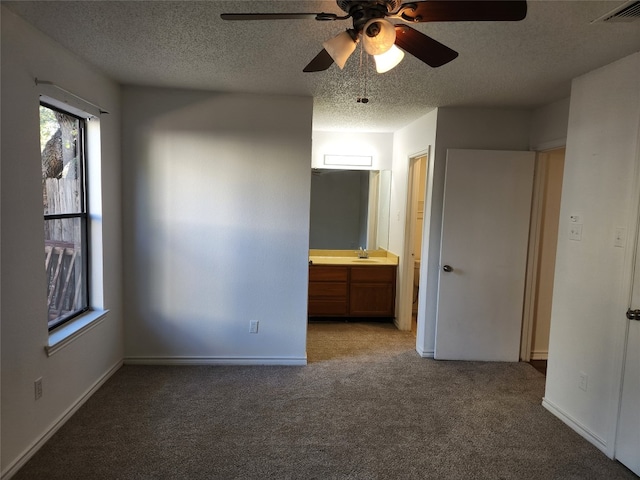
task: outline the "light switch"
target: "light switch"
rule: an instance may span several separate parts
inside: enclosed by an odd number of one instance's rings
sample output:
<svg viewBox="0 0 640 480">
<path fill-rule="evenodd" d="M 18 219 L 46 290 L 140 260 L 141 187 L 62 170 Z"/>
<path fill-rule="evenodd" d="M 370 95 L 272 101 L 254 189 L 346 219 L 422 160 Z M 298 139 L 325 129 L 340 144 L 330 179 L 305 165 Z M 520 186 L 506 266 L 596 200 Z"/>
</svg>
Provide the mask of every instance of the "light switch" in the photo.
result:
<svg viewBox="0 0 640 480">
<path fill-rule="evenodd" d="M 581 216 L 576 214 L 572 214 L 574 215 L 570 215 L 570 222 L 573 223 L 581 224 L 582 222 Z"/>
<path fill-rule="evenodd" d="M 572 223 L 569 227 L 569 239 L 572 240 L 577 241 L 581 241 L 582 233 L 582 229 L 583 225 L 582 224 Z"/>
</svg>

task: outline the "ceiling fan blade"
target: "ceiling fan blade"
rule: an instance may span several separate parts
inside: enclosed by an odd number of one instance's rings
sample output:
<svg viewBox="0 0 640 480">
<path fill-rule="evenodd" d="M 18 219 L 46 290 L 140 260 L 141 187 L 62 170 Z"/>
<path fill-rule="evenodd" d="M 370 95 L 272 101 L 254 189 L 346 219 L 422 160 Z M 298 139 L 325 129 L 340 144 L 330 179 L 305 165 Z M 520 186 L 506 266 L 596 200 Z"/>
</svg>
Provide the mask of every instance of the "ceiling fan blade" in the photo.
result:
<svg viewBox="0 0 640 480">
<path fill-rule="evenodd" d="M 327 70 L 334 62 L 333 58 L 329 54 L 326 49 L 322 49 L 318 55 L 303 69 L 303 72 L 315 72 Z"/>
<path fill-rule="evenodd" d="M 399 13 L 404 20 L 415 22 L 437 22 L 460 21 L 516 21 L 524 19 L 527 13 L 527 4 L 526 0 L 429 0 L 412 2 L 401 6 Z"/>
<path fill-rule="evenodd" d="M 350 17 L 349 15 L 344 16 L 340 16 L 334 13 L 328 13 L 323 12 L 319 13 L 224 13 L 220 15 L 223 20 L 277 20 L 314 19 L 320 21 L 344 20 Z"/>
<path fill-rule="evenodd" d="M 295 19 L 315 19 L 318 14 L 316 13 L 223 13 L 220 17 L 224 20 L 277 20 L 284 19 L 288 20 Z"/>
<path fill-rule="evenodd" d="M 406 25 L 395 25 L 396 35 L 395 44 L 402 49 L 434 68 L 441 66 L 453 60 L 458 56 L 457 52 L 428 36 Z"/>
</svg>

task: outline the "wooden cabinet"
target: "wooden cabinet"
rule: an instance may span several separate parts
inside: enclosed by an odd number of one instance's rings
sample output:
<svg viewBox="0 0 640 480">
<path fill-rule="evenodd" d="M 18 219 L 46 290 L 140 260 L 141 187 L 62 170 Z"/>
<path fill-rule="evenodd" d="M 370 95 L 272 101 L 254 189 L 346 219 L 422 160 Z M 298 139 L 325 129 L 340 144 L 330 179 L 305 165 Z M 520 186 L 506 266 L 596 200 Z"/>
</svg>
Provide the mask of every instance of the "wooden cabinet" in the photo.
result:
<svg viewBox="0 0 640 480">
<path fill-rule="evenodd" d="M 368 266 L 366 267 L 350 267 L 349 312 L 350 316 L 371 316 L 394 317 L 395 297 L 396 266 Z"/>
<path fill-rule="evenodd" d="M 310 265 L 309 270 L 308 311 L 308 316 L 343 316 L 347 314 L 348 310 L 348 280 L 349 276 L 348 267 L 344 266 L 316 266 Z"/>
<path fill-rule="evenodd" d="M 309 285 L 308 316 L 381 317 L 394 317 L 395 311 L 396 265 L 357 266 L 309 265 Z"/>
</svg>

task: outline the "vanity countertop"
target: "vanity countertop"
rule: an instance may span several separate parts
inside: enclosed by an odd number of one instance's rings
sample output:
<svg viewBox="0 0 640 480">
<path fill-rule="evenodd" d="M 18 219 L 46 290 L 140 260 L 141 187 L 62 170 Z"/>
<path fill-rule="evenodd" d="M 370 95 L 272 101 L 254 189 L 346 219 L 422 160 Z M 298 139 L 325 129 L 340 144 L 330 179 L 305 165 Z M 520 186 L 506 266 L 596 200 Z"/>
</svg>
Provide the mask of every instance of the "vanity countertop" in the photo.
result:
<svg viewBox="0 0 640 480">
<path fill-rule="evenodd" d="M 369 253 L 369 258 L 358 258 L 357 252 L 351 251 L 311 250 L 309 257 L 310 264 L 319 265 L 351 265 L 355 266 L 380 265 L 398 265 L 398 256 L 389 252 L 377 250 Z"/>
</svg>

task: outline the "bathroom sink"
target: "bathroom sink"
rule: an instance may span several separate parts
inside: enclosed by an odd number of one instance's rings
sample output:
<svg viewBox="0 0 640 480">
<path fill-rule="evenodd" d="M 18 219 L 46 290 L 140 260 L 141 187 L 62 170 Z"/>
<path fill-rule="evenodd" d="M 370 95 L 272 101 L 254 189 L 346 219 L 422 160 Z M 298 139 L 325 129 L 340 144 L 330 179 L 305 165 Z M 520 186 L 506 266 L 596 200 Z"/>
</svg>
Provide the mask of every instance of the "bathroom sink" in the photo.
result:
<svg viewBox="0 0 640 480">
<path fill-rule="evenodd" d="M 310 265 L 366 265 L 397 265 L 397 263 L 385 256 L 374 256 L 366 258 L 359 258 L 351 256 L 340 256 L 310 255 L 309 257 Z"/>
</svg>

